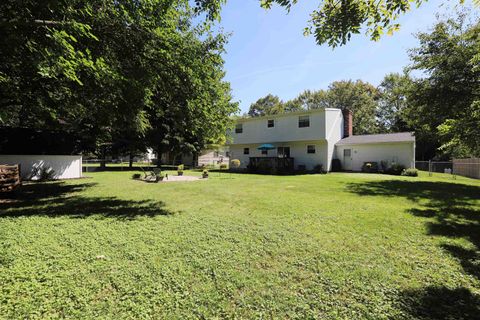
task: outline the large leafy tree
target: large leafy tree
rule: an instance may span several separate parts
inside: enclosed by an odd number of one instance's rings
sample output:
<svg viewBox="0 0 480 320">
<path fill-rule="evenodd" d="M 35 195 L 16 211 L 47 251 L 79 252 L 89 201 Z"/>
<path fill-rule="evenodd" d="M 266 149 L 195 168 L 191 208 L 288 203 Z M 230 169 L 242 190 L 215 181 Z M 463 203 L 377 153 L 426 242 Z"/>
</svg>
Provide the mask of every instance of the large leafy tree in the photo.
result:
<svg viewBox="0 0 480 320">
<path fill-rule="evenodd" d="M 315 38 L 318 44 L 327 44 L 332 47 L 344 45 L 351 39 L 352 35 L 359 34 L 363 32 L 372 40 L 378 40 L 382 35 L 387 34 L 391 35 L 401 27 L 397 21 L 399 17 L 412 9 L 412 7 L 418 7 L 427 1 L 423 0 L 318 0 L 318 8 L 310 14 L 310 19 L 304 33 L 308 35 L 312 34 Z M 196 0 L 197 5 L 203 8 L 208 8 L 210 16 L 217 17 L 221 6 L 226 0 Z M 261 6 L 267 9 L 271 8 L 275 4 L 285 8 L 288 12 L 296 4 L 301 1 L 297 0 L 259 0 Z M 473 0 L 477 7 L 480 6 L 480 0 Z M 465 1 L 461 0 L 458 2 L 462 3 Z"/>
<path fill-rule="evenodd" d="M 420 42 L 419 47 L 411 51 L 411 70 L 421 71 L 423 76 L 415 80 L 408 96 L 409 101 L 405 116 L 409 126 L 416 129 L 418 138 L 422 141 L 436 147 L 440 146 L 440 150 L 446 157 L 459 156 L 480 155 L 480 87 L 480 64 L 478 59 L 480 50 L 480 23 L 472 24 L 466 23 L 465 16 L 461 15 L 456 19 L 450 19 L 437 23 L 430 33 L 420 33 L 418 37 Z"/>
<path fill-rule="evenodd" d="M 283 113 L 285 112 L 285 106 L 282 100 L 276 95 L 268 94 L 268 95 L 257 100 L 256 102 L 252 103 L 248 112 L 248 116 L 254 117 L 259 116 L 269 115 Z"/>
<path fill-rule="evenodd" d="M 217 140 L 229 121 L 228 115 L 236 110 L 236 105 L 232 104 L 228 85 L 222 81 L 223 75 L 220 53 L 225 42 L 225 36 L 214 37 L 209 30 L 209 20 L 196 25 L 192 23 L 197 15 L 205 11 L 212 20 L 216 16 L 210 7 L 199 5 L 192 9 L 187 0 L 119 1 L 109 2 L 101 0 L 88 1 L 76 0 L 67 2 L 56 0 L 18 2 L 13 0 L 1 2 L 0 68 L 1 120 L 6 125 L 39 128 L 53 128 L 77 132 L 86 142 L 86 149 L 92 149 L 121 140 L 128 144 L 127 149 L 143 149 L 145 145 L 137 142 L 169 122 L 157 120 L 159 115 L 175 113 L 180 119 L 198 119 L 211 122 L 207 131 L 203 122 L 193 120 L 180 129 L 178 124 L 165 131 L 161 139 L 171 135 L 176 136 L 176 143 L 186 143 L 186 136 L 196 136 L 198 147 L 207 140 Z M 198 117 L 210 113 L 216 116 Z"/>
<path fill-rule="evenodd" d="M 353 133 L 356 135 L 377 133 L 379 130 L 376 120 L 376 113 L 378 94 L 378 90 L 372 85 L 366 82 L 360 80 L 354 81 L 349 80 L 347 81 L 337 81 L 332 83 L 328 89 L 325 105 L 332 108 L 338 108 L 343 110 L 348 109 L 353 113 Z"/>
<path fill-rule="evenodd" d="M 408 74 L 391 73 L 385 76 L 378 88 L 379 91 L 377 113 L 377 121 L 380 131 L 385 132 L 399 132 L 406 131 L 410 129 L 403 118 L 403 114 L 407 107 L 407 96 L 412 84 L 412 80 Z"/>
</svg>

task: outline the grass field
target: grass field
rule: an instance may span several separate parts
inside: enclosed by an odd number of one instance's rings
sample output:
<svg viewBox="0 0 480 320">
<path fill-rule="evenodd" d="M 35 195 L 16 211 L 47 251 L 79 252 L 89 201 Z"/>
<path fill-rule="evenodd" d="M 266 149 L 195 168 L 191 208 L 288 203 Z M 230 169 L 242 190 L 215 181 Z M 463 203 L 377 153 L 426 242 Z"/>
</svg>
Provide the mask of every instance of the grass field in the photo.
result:
<svg viewBox="0 0 480 320">
<path fill-rule="evenodd" d="M 88 174 L 91 178 L 63 182 L 28 184 L 18 191 L 14 199 L 0 200 L 0 317 L 7 319 L 26 318 L 144 318 L 188 319 L 193 318 L 248 318 L 397 319 L 478 319 L 480 315 L 480 182 L 460 177 L 456 180 L 442 175 L 413 178 L 344 173 L 321 175 L 283 176 L 240 175 L 212 173 L 208 181 L 150 184 L 130 179 L 132 172 L 100 172 Z"/>
</svg>

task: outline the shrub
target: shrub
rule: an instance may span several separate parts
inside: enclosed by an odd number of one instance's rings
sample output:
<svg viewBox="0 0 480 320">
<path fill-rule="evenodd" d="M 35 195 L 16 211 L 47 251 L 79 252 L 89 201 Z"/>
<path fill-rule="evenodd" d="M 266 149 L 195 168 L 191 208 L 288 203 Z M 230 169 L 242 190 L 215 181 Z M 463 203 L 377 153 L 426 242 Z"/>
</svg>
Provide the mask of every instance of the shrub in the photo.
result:
<svg viewBox="0 0 480 320">
<path fill-rule="evenodd" d="M 203 169 L 202 176 L 204 178 L 208 178 L 209 174 L 209 172 L 206 168 L 204 171 Z"/>
<path fill-rule="evenodd" d="M 298 165 L 297 168 L 297 172 L 300 173 L 304 173 L 306 170 L 306 165 Z"/>
<path fill-rule="evenodd" d="M 177 166 L 177 171 L 183 171 L 184 170 L 184 166 L 185 165 L 181 164 Z"/>
<path fill-rule="evenodd" d="M 362 167 L 362 172 L 371 173 L 377 173 L 378 171 L 378 163 L 376 162 L 365 162 Z"/>
<path fill-rule="evenodd" d="M 379 172 L 383 172 L 382 173 L 387 171 L 388 169 L 388 161 L 384 160 L 382 160 L 380 164 Z"/>
<path fill-rule="evenodd" d="M 220 164 L 220 169 L 223 170 L 227 169 L 227 164 Z"/>
<path fill-rule="evenodd" d="M 231 163 L 231 167 L 234 168 L 239 168 L 241 163 L 240 160 L 236 159 L 232 159 L 230 163 Z"/>
<path fill-rule="evenodd" d="M 417 177 L 418 175 L 418 170 L 414 168 L 407 168 L 409 169 L 404 169 L 401 174 L 403 176 L 408 176 Z"/>
<path fill-rule="evenodd" d="M 392 164 L 386 171 L 386 173 L 393 175 L 401 175 L 402 171 L 406 168 L 405 167 L 401 165 L 396 163 L 392 163 Z"/>
<path fill-rule="evenodd" d="M 340 172 L 342 169 L 341 165 L 341 161 L 338 159 L 332 159 L 332 171 L 335 172 Z"/>
<path fill-rule="evenodd" d="M 140 179 L 141 178 L 141 174 L 139 173 L 135 173 L 132 175 L 132 179 Z"/>
<path fill-rule="evenodd" d="M 313 172 L 316 173 L 327 173 L 325 172 L 327 171 L 323 170 L 323 166 L 322 164 L 318 164 L 314 166 Z"/>
</svg>

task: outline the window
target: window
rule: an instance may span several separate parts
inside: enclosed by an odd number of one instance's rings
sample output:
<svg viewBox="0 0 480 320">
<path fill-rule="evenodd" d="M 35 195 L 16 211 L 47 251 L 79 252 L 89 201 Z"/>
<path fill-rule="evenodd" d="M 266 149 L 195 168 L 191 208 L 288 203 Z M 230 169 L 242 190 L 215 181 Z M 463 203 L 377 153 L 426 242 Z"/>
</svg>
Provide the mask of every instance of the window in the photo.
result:
<svg viewBox="0 0 480 320">
<path fill-rule="evenodd" d="M 316 150 L 315 149 L 315 145 L 307 145 L 307 153 L 310 154 L 315 154 Z"/>
<path fill-rule="evenodd" d="M 214 157 L 217 158 L 219 157 L 219 152 L 218 151 L 214 151 Z"/>
<path fill-rule="evenodd" d="M 261 153 L 263 155 L 268 155 L 268 150 L 262 150 Z"/>
<path fill-rule="evenodd" d="M 230 152 L 227 151 L 226 153 L 226 157 L 230 157 Z"/>
<path fill-rule="evenodd" d="M 274 121 L 272 118 L 271 120 L 267 120 L 267 127 L 270 128 L 274 127 Z"/>
<path fill-rule="evenodd" d="M 235 133 L 243 133 L 243 124 L 236 124 L 235 131 Z"/>
<path fill-rule="evenodd" d="M 309 116 L 299 116 L 299 120 L 298 124 L 299 128 L 308 127 L 310 126 L 310 120 Z"/>
<path fill-rule="evenodd" d="M 277 150 L 277 156 L 281 158 L 289 158 L 290 156 L 290 147 L 278 147 Z"/>
<path fill-rule="evenodd" d="M 244 155 L 248 155 L 249 153 L 249 148 L 244 148 L 243 153 Z"/>
</svg>

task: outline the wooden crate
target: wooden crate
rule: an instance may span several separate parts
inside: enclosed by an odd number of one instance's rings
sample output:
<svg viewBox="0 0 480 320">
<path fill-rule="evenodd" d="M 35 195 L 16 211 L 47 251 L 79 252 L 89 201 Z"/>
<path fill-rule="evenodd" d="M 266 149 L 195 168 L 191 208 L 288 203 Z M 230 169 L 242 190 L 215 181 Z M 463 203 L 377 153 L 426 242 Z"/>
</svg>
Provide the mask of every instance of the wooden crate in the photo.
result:
<svg viewBox="0 0 480 320">
<path fill-rule="evenodd" d="M 0 165 L 0 191 L 10 191 L 21 185 L 20 166 L 21 165 Z"/>
</svg>

